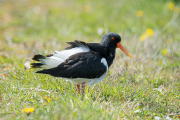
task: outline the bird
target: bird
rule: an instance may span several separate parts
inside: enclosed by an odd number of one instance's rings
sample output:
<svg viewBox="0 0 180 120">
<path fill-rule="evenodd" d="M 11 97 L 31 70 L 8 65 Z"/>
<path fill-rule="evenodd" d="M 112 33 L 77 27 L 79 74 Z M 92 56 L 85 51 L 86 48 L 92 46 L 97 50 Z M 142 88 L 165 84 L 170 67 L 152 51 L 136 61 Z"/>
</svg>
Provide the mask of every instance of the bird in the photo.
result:
<svg viewBox="0 0 180 120">
<path fill-rule="evenodd" d="M 121 37 L 118 33 L 111 32 L 104 35 L 100 43 L 86 43 L 82 41 L 76 40 L 72 42 L 68 42 L 66 43 L 70 45 L 68 47 L 61 51 L 55 51 L 55 53 L 48 55 L 45 56 L 40 54 L 34 55 L 33 59 L 34 61 L 38 61 L 38 63 L 36 62 L 31 63 L 31 67 L 34 68 L 44 68 L 41 70 L 35 73 L 48 74 L 55 77 L 59 77 L 67 81 L 69 81 L 75 84 L 76 84 L 79 95 L 82 91 L 82 95 L 84 95 L 84 91 L 86 84 L 93 86 L 101 81 L 105 78 L 109 68 L 112 64 L 115 57 L 116 49 L 116 48 L 120 48 L 125 54 L 131 58 L 133 57 L 125 50 L 125 49 L 121 44 Z M 81 91 L 80 88 L 80 84 L 81 86 Z"/>
</svg>

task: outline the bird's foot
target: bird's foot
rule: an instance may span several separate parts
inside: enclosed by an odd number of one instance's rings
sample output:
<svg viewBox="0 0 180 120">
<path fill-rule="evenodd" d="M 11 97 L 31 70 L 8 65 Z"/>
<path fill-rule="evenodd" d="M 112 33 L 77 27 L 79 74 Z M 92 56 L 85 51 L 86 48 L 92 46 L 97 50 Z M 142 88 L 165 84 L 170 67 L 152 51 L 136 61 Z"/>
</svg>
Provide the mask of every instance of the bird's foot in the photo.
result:
<svg viewBox="0 0 180 120">
<path fill-rule="evenodd" d="M 80 95 L 80 85 L 76 85 L 77 87 L 78 92 Z"/>
<path fill-rule="evenodd" d="M 82 84 L 82 94 L 84 97 L 84 91 L 86 83 L 84 81 Z"/>
</svg>

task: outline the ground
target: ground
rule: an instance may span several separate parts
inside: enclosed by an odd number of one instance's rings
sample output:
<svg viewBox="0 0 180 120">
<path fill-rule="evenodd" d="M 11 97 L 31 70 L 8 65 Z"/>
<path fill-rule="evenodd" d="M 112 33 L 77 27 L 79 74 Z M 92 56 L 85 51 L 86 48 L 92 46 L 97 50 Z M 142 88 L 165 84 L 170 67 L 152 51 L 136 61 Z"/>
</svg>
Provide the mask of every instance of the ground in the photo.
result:
<svg viewBox="0 0 180 120">
<path fill-rule="evenodd" d="M 16 1 L 10 0 L 0 0 L 0 82 L 0 119 L 64 119 L 62 120 L 70 119 L 74 120 L 123 119 L 180 119 L 180 33 L 180 20 L 179 13 L 180 4 L 178 1 L 162 0 L 129 0 L 103 0 L 90 1 L 42 0 L 20 0 Z M 84 99 L 78 93 L 75 85 L 62 79 L 56 78 L 46 75 L 36 74 L 37 69 L 24 70 L 24 64 L 27 58 L 30 60 L 37 53 L 46 55 L 63 49 L 67 46 L 66 42 L 77 40 L 81 40 L 87 42 L 100 42 L 103 35 L 109 32 L 114 32 L 120 34 L 122 38 L 121 43 L 132 56 L 132 59 L 127 56 L 119 49 L 116 50 L 116 57 L 104 81 L 97 84 L 93 87 L 86 87 Z"/>
</svg>

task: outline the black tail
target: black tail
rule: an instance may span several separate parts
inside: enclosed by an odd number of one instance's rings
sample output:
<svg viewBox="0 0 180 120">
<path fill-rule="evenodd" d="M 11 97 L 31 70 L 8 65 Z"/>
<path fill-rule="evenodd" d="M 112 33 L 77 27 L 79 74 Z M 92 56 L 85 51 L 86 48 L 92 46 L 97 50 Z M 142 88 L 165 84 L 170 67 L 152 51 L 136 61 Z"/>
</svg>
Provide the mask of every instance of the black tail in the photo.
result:
<svg viewBox="0 0 180 120">
<path fill-rule="evenodd" d="M 34 68 L 42 68 L 40 67 L 45 64 L 40 63 L 31 63 L 31 67 Z"/>
<path fill-rule="evenodd" d="M 46 57 L 42 55 L 38 54 L 39 55 L 35 55 L 32 59 L 36 61 L 41 61 L 38 59 L 46 59 Z"/>
<path fill-rule="evenodd" d="M 39 55 L 35 55 L 32 59 L 36 61 L 42 61 L 39 59 L 46 59 L 46 56 L 45 56 L 38 54 Z M 45 64 L 42 63 L 31 63 L 31 67 L 34 68 L 42 68 L 40 67 Z"/>
</svg>

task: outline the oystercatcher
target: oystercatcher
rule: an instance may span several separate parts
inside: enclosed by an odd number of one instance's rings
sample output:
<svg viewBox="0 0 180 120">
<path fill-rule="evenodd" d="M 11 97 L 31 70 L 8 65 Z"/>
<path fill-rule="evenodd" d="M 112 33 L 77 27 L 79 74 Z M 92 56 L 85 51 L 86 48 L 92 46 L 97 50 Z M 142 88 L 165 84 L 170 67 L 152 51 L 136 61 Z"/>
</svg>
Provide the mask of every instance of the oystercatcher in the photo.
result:
<svg viewBox="0 0 180 120">
<path fill-rule="evenodd" d="M 102 38 L 101 42 L 99 43 L 87 43 L 80 41 L 76 40 L 73 42 L 67 42 L 70 46 L 68 47 L 64 50 L 60 51 L 56 51 L 53 54 L 45 56 L 39 54 L 34 56 L 32 59 L 36 61 L 39 61 L 41 63 L 31 63 L 32 68 L 45 68 L 45 69 L 35 72 L 38 73 L 47 74 L 51 75 L 55 77 L 59 77 L 72 82 L 73 83 L 77 85 L 77 89 L 79 94 L 80 92 L 80 84 L 82 84 L 82 94 L 84 94 L 85 85 L 87 84 L 89 85 L 93 85 L 103 80 L 105 77 L 107 73 L 108 69 L 111 65 L 112 64 L 115 57 L 115 51 L 117 47 L 121 49 L 125 54 L 132 58 L 132 57 L 123 47 L 120 43 L 121 42 L 121 38 L 118 34 L 111 32 L 112 33 L 105 34 Z"/>
</svg>

